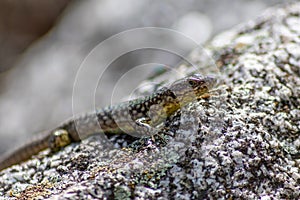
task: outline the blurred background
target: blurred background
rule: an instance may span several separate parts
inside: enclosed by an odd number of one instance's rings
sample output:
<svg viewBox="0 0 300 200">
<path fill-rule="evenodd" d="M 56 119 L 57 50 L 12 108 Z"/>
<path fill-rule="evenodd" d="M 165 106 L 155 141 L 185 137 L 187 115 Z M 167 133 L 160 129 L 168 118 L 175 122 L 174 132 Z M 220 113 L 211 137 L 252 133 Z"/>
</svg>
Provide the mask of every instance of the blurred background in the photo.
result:
<svg viewBox="0 0 300 200">
<path fill-rule="evenodd" d="M 176 30 L 192 39 L 198 44 L 204 44 L 213 36 L 240 23 L 256 17 L 268 7 L 288 1 L 284 0 L 270 0 L 266 1 L 250 0 L 166 0 L 162 1 L 144 0 L 89 0 L 85 1 L 63 0 L 22 0 L 1 0 L 0 5 L 0 141 L 0 154 L 30 138 L 34 134 L 42 130 L 53 128 L 72 115 L 72 93 L 76 74 L 81 64 L 91 50 L 101 42 L 116 34 L 129 29 L 143 27 L 162 27 Z M 144 65 L 140 68 L 134 68 L 138 65 L 154 62 L 167 64 L 171 66 L 178 61 L 178 56 L 165 52 L 158 52 L 150 50 L 134 51 L 121 56 L 107 67 L 100 60 L 92 65 L 96 68 L 107 68 L 101 78 L 101 89 L 97 90 L 97 106 L 103 106 L 113 102 L 122 101 L 137 85 L 142 80 L 160 68 L 155 64 Z M 113 45 L 106 46 L 108 54 L 132 42 L 125 39 Z M 85 100 L 85 94 L 82 94 L 82 101 L 78 102 L 83 111 L 89 108 Z M 80 87 L 84 88 L 88 84 L 89 76 L 93 76 L 93 70 L 88 74 L 84 74 L 85 83 Z M 187 54 L 190 50 L 189 46 L 184 43 L 180 46 Z M 157 41 L 163 44 L 167 39 L 163 37 L 158 37 Z M 120 79 L 122 79 L 122 84 L 118 84 L 112 99 L 112 92 Z"/>
</svg>

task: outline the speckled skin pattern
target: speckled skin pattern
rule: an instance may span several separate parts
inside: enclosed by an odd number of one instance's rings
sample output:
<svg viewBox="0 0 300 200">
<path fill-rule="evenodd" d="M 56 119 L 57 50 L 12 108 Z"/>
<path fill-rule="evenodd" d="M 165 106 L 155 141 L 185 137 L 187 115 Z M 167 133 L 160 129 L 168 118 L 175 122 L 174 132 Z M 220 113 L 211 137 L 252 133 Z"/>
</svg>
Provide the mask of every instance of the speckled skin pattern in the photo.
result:
<svg viewBox="0 0 300 200">
<path fill-rule="evenodd" d="M 28 159 L 33 155 L 44 149 L 49 148 L 55 151 L 67 145 L 72 141 L 76 142 L 98 132 L 111 133 L 130 133 L 140 137 L 150 135 L 157 133 L 155 127 L 163 122 L 168 117 L 183 106 L 190 102 L 207 93 L 210 88 L 216 83 L 216 79 L 211 76 L 203 76 L 195 73 L 194 75 L 186 77 L 175 82 L 168 87 L 160 89 L 151 95 L 146 97 L 133 100 L 116 105 L 106 107 L 102 109 L 98 109 L 95 113 L 88 113 L 74 118 L 67 121 L 58 127 L 52 130 L 43 133 L 29 143 L 6 155 L 0 159 L 0 170 Z"/>
<path fill-rule="evenodd" d="M 217 36 L 208 43 L 206 52 L 214 57 L 221 75 L 217 78 L 222 82 L 209 91 L 210 96 L 190 103 L 168 118 L 164 124 L 164 129 L 156 137 L 154 143 L 151 137 L 132 141 L 128 134 L 112 135 L 109 141 L 117 148 L 106 148 L 102 140 L 98 140 L 103 134 L 98 134 L 83 141 L 66 147 L 52 156 L 31 159 L 25 163 L 0 171 L 0 196 L 29 198 L 52 199 L 192 199 L 300 199 L 300 158 L 291 156 L 300 153 L 300 2 L 294 4 L 271 9 L 255 20 L 246 23 Z M 200 68 L 210 74 L 217 68 L 209 68 L 211 62 L 197 50 L 190 55 Z M 171 73 L 163 73 L 148 82 L 164 83 L 175 78 Z M 175 69 L 192 74 L 193 67 L 184 64 Z M 136 96 L 149 92 L 154 90 L 141 88 Z M 44 180 L 50 180 L 52 185 L 47 182 L 40 184 Z"/>
</svg>

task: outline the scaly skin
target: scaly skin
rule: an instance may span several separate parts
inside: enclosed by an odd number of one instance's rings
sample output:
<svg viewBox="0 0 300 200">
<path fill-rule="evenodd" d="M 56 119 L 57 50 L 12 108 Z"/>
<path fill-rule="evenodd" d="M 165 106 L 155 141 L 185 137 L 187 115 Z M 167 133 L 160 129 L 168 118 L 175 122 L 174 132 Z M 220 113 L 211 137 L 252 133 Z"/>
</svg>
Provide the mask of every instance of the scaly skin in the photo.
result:
<svg viewBox="0 0 300 200">
<path fill-rule="evenodd" d="M 216 78 L 209 76 L 203 76 L 196 74 L 176 81 L 167 88 L 162 88 L 149 96 L 122 103 L 114 106 L 110 106 L 68 120 L 56 128 L 52 130 L 44 132 L 35 139 L 16 150 L 3 156 L 0 160 L 0 170 L 4 169 L 12 165 L 17 164 L 28 159 L 32 156 L 49 147 L 52 151 L 56 151 L 72 142 L 77 142 L 95 133 L 123 133 L 132 134 L 139 137 L 152 135 L 157 133 L 156 127 L 162 123 L 165 119 L 176 112 L 180 107 L 185 105 L 208 93 L 209 89 L 213 87 L 216 82 Z"/>
</svg>

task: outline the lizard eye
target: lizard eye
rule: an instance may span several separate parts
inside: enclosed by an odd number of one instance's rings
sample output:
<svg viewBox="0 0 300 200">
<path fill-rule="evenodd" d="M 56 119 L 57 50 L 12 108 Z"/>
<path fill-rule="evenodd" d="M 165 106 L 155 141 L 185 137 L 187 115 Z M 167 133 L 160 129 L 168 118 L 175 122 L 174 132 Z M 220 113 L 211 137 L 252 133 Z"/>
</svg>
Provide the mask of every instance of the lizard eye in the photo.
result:
<svg viewBox="0 0 300 200">
<path fill-rule="evenodd" d="M 189 80 L 188 82 L 191 86 L 196 87 L 194 86 L 198 86 L 204 83 L 202 82 L 204 81 L 196 80 Z"/>
<path fill-rule="evenodd" d="M 192 86 L 195 86 L 196 85 L 195 81 L 191 80 L 190 79 L 188 83 Z"/>
</svg>

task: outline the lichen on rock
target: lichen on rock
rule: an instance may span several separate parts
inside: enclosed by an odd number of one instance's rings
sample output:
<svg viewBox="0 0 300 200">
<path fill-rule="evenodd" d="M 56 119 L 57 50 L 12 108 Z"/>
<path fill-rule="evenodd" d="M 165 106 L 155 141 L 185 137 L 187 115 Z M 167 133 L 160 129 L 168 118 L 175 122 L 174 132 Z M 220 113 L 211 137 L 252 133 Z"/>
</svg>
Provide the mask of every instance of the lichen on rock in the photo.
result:
<svg viewBox="0 0 300 200">
<path fill-rule="evenodd" d="M 247 23 L 218 36 L 207 45 L 208 54 L 212 55 L 220 72 L 218 86 L 211 91 L 210 97 L 189 104 L 167 120 L 160 136 L 156 137 L 154 142 L 150 137 L 137 140 L 129 136 L 114 136 L 109 139 L 119 148 L 106 148 L 99 136 L 91 137 L 78 144 L 72 144 L 51 157 L 33 159 L 20 166 L 15 166 L 0 174 L 0 195 L 15 195 L 18 190 L 18 195 L 23 196 L 37 188 L 45 192 L 39 192 L 39 197 L 93 199 L 91 198 L 140 199 L 159 199 L 174 198 L 178 199 L 231 198 L 257 199 L 262 197 L 280 199 L 296 199 L 300 197 L 300 175 L 299 166 L 300 156 L 296 157 L 300 150 L 300 110 L 300 3 L 271 9 L 255 20 Z M 199 63 L 209 66 L 198 52 L 192 52 L 193 59 L 199 59 Z M 154 78 L 160 81 L 175 79 L 166 73 Z M 25 189 L 19 185 L 20 179 L 31 187 Z M 181 65 L 180 67 L 190 71 L 189 65 Z M 207 67 L 208 72 L 217 70 Z"/>
</svg>

